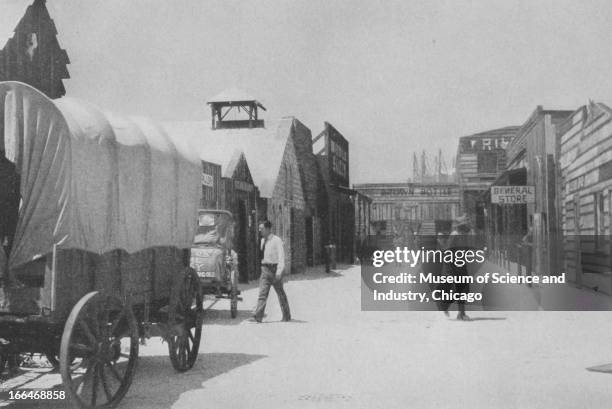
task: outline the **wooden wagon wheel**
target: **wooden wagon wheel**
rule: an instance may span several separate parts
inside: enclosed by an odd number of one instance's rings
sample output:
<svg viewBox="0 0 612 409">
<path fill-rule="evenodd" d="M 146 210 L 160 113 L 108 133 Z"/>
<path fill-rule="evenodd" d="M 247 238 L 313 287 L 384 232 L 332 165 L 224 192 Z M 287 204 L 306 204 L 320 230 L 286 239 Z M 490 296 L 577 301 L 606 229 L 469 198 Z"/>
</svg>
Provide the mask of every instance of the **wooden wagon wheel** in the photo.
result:
<svg viewBox="0 0 612 409">
<path fill-rule="evenodd" d="M 231 287 L 230 292 L 230 310 L 231 318 L 236 318 L 238 313 L 238 273 L 234 267 L 230 274 L 230 283 Z"/>
<path fill-rule="evenodd" d="M 203 298 L 201 286 L 196 272 L 191 268 L 186 268 L 184 273 L 177 275 L 172 288 L 169 307 L 168 322 L 169 333 L 168 338 L 169 355 L 173 366 L 178 372 L 183 372 L 192 368 L 198 356 L 202 330 Z"/>
<path fill-rule="evenodd" d="M 91 292 L 83 297 L 73 308 L 65 325 L 60 348 L 60 372 L 67 395 L 76 406 L 82 408 L 110 408 L 116 406 L 127 392 L 133 379 L 138 355 L 139 341 L 138 326 L 130 305 L 122 302 L 117 297 L 96 292 Z"/>
</svg>

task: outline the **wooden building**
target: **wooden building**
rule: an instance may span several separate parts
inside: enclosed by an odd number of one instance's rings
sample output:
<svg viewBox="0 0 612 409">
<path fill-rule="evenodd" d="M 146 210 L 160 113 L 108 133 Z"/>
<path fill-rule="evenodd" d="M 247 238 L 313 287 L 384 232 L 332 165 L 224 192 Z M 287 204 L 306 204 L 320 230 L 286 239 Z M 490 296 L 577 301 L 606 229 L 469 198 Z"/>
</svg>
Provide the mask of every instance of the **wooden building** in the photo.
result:
<svg viewBox="0 0 612 409">
<path fill-rule="evenodd" d="M 372 199 L 364 194 L 356 190 L 354 190 L 353 200 L 355 225 L 354 229 L 355 233 L 354 254 L 358 257 L 362 257 L 361 251 L 362 252 L 371 233 L 371 209 Z"/>
<path fill-rule="evenodd" d="M 490 248 L 503 251 L 505 256 L 512 261 L 517 261 L 519 256 L 518 246 L 531 225 L 533 234 L 532 261 L 532 270 L 540 274 L 556 270 L 556 240 L 558 236 L 557 191 L 556 163 L 557 157 L 556 129 L 560 123 L 566 120 L 572 111 L 556 110 L 546 110 L 538 106 L 518 131 L 506 149 L 507 157 L 507 171 L 498 178 L 494 185 L 533 186 L 535 193 L 533 203 L 500 205 L 488 203 L 489 208 L 487 229 Z"/>
<path fill-rule="evenodd" d="M 322 214 L 324 228 L 322 240 L 324 244 L 332 244 L 336 246 L 336 259 L 341 262 L 352 263 L 355 256 L 355 213 L 353 199 L 355 192 L 350 188 L 349 169 L 349 142 L 331 123 L 325 122 L 323 131 L 313 139 L 313 149 L 317 157 L 321 172 L 324 190 L 321 195 L 325 210 Z"/>
<path fill-rule="evenodd" d="M 36 0 L 26 8 L 3 4 L 0 8 L 0 13 L 14 13 L 16 25 L 12 34 L 6 41 L 0 37 L 0 43 L 3 47 L 0 51 L 0 81 L 18 81 L 26 83 L 38 89 L 52 99 L 58 98 L 65 95 L 63 80 L 70 77 L 66 66 L 70 63 L 67 53 L 59 44 L 57 37 L 57 29 L 46 7 L 45 0 Z M 1 36 L 9 33 L 0 33 Z"/>
<path fill-rule="evenodd" d="M 221 165 L 204 160 L 202 160 L 202 194 L 200 204 L 200 208 L 206 208 L 217 209 L 221 208 L 222 199 L 221 195 L 222 191 L 222 184 L 221 180 L 222 174 Z"/>
<path fill-rule="evenodd" d="M 198 150 L 202 163 L 202 189 L 201 208 L 230 210 L 235 217 L 234 245 L 238 255 L 240 279 L 243 283 L 258 277 L 259 271 L 258 265 L 259 257 L 257 216 L 259 197 L 259 190 L 254 181 L 244 152 L 230 143 L 221 143 L 220 134 L 212 133 L 209 127 L 200 122 L 176 122 L 164 124 L 164 128 L 169 134 L 176 135 L 192 148 Z"/>
<path fill-rule="evenodd" d="M 239 257 L 239 267 L 241 281 L 245 282 L 258 276 L 259 249 L 257 245 L 258 237 L 257 214 L 257 205 L 259 197 L 259 190 L 254 183 L 245 155 L 240 151 L 235 151 L 229 161 L 224 167 L 222 181 L 222 190 L 220 204 L 220 208 L 232 211 L 236 221 L 235 244 Z"/>
<path fill-rule="evenodd" d="M 372 183 L 370 184 L 357 184 L 353 186 L 355 190 L 371 199 L 371 208 L 370 221 L 373 235 L 385 236 L 400 243 L 410 243 L 415 234 L 426 235 L 434 235 L 438 231 L 449 230 L 453 219 L 460 215 L 460 193 L 459 186 L 455 183 Z"/>
<path fill-rule="evenodd" d="M 225 157 L 216 157 L 205 150 L 201 156 L 211 160 L 222 162 L 223 166 L 206 160 L 202 160 L 203 171 L 202 176 L 202 195 L 200 207 L 210 209 L 221 209 L 231 211 L 235 219 L 234 244 L 238 257 L 240 277 L 240 281 L 244 282 L 257 277 L 259 254 L 259 250 L 256 244 L 258 231 L 256 222 L 257 204 L 259 196 L 259 191 L 253 182 L 244 154 L 237 151 Z"/>
<path fill-rule="evenodd" d="M 228 152 L 241 152 L 243 159 L 241 163 L 248 164 L 248 173 L 245 166 L 238 166 L 231 177 L 225 171 L 228 167 L 223 167 L 223 177 L 233 179 L 233 194 L 238 201 L 243 200 L 248 211 L 249 235 L 252 239 L 253 246 L 257 246 L 257 223 L 266 219 L 272 221 L 274 233 L 283 239 L 285 247 L 287 270 L 293 273 L 302 271 L 309 263 L 308 255 L 313 254 L 313 262 L 316 261 L 317 248 L 322 248 L 316 203 L 312 203 L 312 186 L 307 189 L 313 182 L 316 186 L 316 177 L 312 177 L 312 165 L 317 160 L 301 160 L 304 155 L 312 154 L 310 130 L 295 117 L 285 117 L 279 120 L 263 120 L 263 126 L 248 127 L 248 119 L 222 117 L 221 121 L 217 118 L 214 130 L 209 122 L 180 122 L 166 123 L 165 127 L 169 133 L 180 133 L 186 143 L 201 152 L 202 157 L 215 158 L 227 157 Z M 220 124 L 224 121 L 247 121 L 232 125 Z M 245 104 L 255 104 L 254 100 L 249 101 L 243 97 L 237 97 Z M 226 182 L 225 187 L 227 193 L 230 189 Z M 259 275 L 258 269 L 252 274 Z"/>
<path fill-rule="evenodd" d="M 581 285 L 612 295 L 612 251 L 610 238 L 612 233 L 612 138 L 612 109 L 603 103 L 592 102 L 575 111 L 558 127 L 559 159 L 560 224 L 563 236 L 559 241 L 563 257 L 563 268 L 569 280 Z"/>
<path fill-rule="evenodd" d="M 474 229 L 478 232 L 482 232 L 485 226 L 484 219 L 484 211 L 485 205 L 480 196 L 488 190 L 490 185 L 497 179 L 506 168 L 506 153 L 505 148 L 512 139 L 518 129 L 517 125 L 502 128 L 479 133 L 473 135 L 460 137 L 456 160 L 456 171 L 461 200 L 460 212 L 467 215 L 472 223 Z"/>
</svg>

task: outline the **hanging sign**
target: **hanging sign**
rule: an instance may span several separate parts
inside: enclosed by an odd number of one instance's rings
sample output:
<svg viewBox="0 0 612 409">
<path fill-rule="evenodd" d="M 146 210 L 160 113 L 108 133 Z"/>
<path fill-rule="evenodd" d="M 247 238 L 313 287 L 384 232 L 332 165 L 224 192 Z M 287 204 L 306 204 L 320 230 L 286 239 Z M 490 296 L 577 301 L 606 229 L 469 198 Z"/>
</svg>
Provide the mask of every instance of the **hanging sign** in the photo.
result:
<svg viewBox="0 0 612 409">
<path fill-rule="evenodd" d="M 205 173 L 202 173 L 202 184 L 209 187 L 214 187 L 214 180 L 213 176 Z"/>
<path fill-rule="evenodd" d="M 498 204 L 526 204 L 535 203 L 535 186 L 491 186 L 491 203 Z"/>
</svg>

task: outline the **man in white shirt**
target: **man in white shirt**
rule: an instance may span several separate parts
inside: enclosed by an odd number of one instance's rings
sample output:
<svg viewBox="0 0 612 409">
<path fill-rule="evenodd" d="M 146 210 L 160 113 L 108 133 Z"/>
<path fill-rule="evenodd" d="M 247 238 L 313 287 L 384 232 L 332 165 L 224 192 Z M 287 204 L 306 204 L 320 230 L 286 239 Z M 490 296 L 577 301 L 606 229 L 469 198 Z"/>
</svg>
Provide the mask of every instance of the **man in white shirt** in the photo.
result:
<svg viewBox="0 0 612 409">
<path fill-rule="evenodd" d="M 288 300 L 283 287 L 282 279 L 285 266 L 284 246 L 282 240 L 271 232 L 272 224 L 268 220 L 259 225 L 259 229 L 262 235 L 262 238 L 260 247 L 262 255 L 261 266 L 261 273 L 259 285 L 259 290 L 258 303 L 253 317 L 254 321 L 261 322 L 263 318 L 267 300 L 271 286 L 274 288 L 278 296 L 282 312 L 282 321 L 290 321 L 291 317 Z"/>
</svg>

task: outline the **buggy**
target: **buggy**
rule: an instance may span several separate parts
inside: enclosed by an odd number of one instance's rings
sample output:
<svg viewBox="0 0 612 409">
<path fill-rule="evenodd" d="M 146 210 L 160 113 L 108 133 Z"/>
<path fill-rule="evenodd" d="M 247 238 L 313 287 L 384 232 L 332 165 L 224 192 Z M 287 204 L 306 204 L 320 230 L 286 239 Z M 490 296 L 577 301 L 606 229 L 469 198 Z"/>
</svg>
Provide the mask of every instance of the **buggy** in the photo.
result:
<svg viewBox="0 0 612 409">
<path fill-rule="evenodd" d="M 196 272 L 200 280 L 204 294 L 212 294 L 217 298 L 228 298 L 230 302 L 230 311 L 232 319 L 237 317 L 237 302 L 241 300 L 238 285 L 238 264 L 237 255 L 233 248 L 233 236 L 234 220 L 231 212 L 222 210 L 201 209 L 198 215 L 198 225 L 193 247 L 191 251 L 191 266 Z"/>
</svg>

